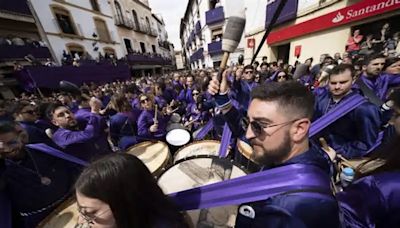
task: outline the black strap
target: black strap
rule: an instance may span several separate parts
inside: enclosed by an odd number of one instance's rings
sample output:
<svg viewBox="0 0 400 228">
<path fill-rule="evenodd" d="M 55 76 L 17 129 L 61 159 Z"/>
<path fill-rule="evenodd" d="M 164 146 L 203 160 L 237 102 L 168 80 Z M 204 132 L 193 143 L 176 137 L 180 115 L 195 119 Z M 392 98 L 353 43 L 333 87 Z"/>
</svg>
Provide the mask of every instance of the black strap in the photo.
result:
<svg viewBox="0 0 400 228">
<path fill-rule="evenodd" d="M 368 98 L 370 102 L 378 106 L 379 108 L 384 103 L 375 93 L 375 92 L 366 85 L 360 77 L 358 80 L 357 78 L 356 84 L 359 85 L 360 88 L 364 96 Z"/>
</svg>

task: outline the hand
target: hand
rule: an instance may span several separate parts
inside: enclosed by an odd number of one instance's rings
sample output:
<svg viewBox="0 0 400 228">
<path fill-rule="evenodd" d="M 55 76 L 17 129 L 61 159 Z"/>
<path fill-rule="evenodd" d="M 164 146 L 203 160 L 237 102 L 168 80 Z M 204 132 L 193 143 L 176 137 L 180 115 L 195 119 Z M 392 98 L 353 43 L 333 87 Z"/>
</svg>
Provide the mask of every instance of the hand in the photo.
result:
<svg viewBox="0 0 400 228">
<path fill-rule="evenodd" d="M 91 108 L 91 112 L 95 113 L 99 113 L 102 106 L 102 104 L 100 100 L 94 97 L 92 97 L 89 102 L 89 104 Z"/>
<path fill-rule="evenodd" d="M 241 80 L 241 79 L 243 75 L 243 68 L 240 67 L 236 70 L 235 75 L 235 80 L 237 81 Z"/>
<path fill-rule="evenodd" d="M 153 133 L 158 131 L 158 123 L 154 123 L 156 124 L 151 125 L 149 130 L 151 130 L 149 131 Z"/>
<path fill-rule="evenodd" d="M 214 95 L 218 93 L 222 94 L 226 93 L 228 89 L 227 82 L 227 77 L 228 73 L 226 72 L 229 70 L 225 70 L 222 74 L 222 80 L 220 84 L 219 80 L 218 82 L 217 75 L 214 75 L 208 86 L 208 92 L 212 95 Z"/>
<path fill-rule="evenodd" d="M 323 150 L 326 152 L 331 160 L 334 161 L 336 157 L 336 153 L 337 154 L 335 150 L 329 146 L 324 138 L 320 138 L 319 140 Z"/>
</svg>

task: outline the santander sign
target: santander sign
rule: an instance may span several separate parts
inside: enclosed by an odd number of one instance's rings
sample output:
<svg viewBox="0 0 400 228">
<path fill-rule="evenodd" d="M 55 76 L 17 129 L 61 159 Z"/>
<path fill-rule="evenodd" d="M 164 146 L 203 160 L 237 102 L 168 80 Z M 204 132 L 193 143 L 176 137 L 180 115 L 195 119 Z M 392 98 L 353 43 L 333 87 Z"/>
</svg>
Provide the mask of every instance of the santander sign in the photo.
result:
<svg viewBox="0 0 400 228">
<path fill-rule="evenodd" d="M 280 29 L 280 30 L 271 32 L 267 40 L 267 42 L 269 45 L 305 35 L 335 27 L 341 26 L 353 22 L 360 21 L 364 19 L 396 10 L 400 10 L 400 0 L 362 0 L 357 3 L 310 20 Z"/>
</svg>

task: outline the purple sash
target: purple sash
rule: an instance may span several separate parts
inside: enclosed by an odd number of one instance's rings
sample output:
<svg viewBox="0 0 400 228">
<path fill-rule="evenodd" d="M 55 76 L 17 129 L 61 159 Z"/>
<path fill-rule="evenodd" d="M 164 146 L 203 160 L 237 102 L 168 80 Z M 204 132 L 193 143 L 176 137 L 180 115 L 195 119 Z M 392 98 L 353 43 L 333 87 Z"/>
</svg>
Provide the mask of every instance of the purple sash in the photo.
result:
<svg viewBox="0 0 400 228">
<path fill-rule="evenodd" d="M 340 103 L 335 107 L 332 109 L 327 113 L 312 123 L 310 129 L 309 133 L 309 137 L 313 137 L 314 136 L 326 127 L 337 120 L 350 112 L 359 106 L 367 101 L 364 97 L 360 96 L 353 96 L 349 98 Z"/>
<path fill-rule="evenodd" d="M 199 132 L 195 138 L 195 140 L 200 140 L 204 139 L 204 138 L 209 132 L 213 127 L 213 119 L 210 119 L 203 127 Z"/>
<path fill-rule="evenodd" d="M 223 129 L 223 132 L 221 140 L 221 144 L 219 150 L 219 157 L 226 157 L 227 155 L 229 145 L 232 134 L 231 130 L 230 129 L 228 124 L 226 122 Z"/>
<path fill-rule="evenodd" d="M 329 176 L 319 168 L 314 166 L 301 164 L 293 164 L 260 172 L 237 178 L 216 183 L 171 194 L 170 196 L 182 210 L 187 210 L 209 208 L 227 205 L 234 205 L 262 200 L 282 194 L 294 191 L 306 191 L 319 190 L 315 192 L 321 192 L 326 193 L 327 197 L 331 193 Z"/>
<path fill-rule="evenodd" d="M 89 163 L 73 156 L 65 153 L 61 151 L 47 145 L 47 144 L 42 143 L 38 143 L 36 144 L 27 144 L 26 147 L 29 148 L 46 153 L 52 156 L 83 166 L 87 166 Z"/>
</svg>

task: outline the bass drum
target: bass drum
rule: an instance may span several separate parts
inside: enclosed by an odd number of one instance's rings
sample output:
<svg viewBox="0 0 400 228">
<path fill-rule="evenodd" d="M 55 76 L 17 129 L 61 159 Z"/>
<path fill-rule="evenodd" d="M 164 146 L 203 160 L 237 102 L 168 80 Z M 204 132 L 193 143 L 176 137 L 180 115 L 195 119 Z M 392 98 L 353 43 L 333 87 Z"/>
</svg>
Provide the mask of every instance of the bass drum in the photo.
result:
<svg viewBox="0 0 400 228">
<path fill-rule="evenodd" d="M 171 167 L 162 174 L 158 180 L 158 184 L 166 194 L 177 192 L 218 182 L 246 175 L 247 173 L 238 166 L 234 165 L 231 161 L 219 157 L 203 155 L 195 158 L 185 158 L 178 163 Z M 192 223 L 193 227 L 234 227 L 237 213 L 238 205 L 233 205 L 197 210 L 186 211 Z"/>
<path fill-rule="evenodd" d="M 174 164 L 179 162 L 179 161 L 188 157 L 193 157 L 201 155 L 211 155 L 218 156 L 220 146 L 220 142 L 215 140 L 204 140 L 200 141 L 194 142 L 180 149 L 176 152 L 173 160 Z"/>
<path fill-rule="evenodd" d="M 237 148 L 237 152 L 235 154 L 235 159 L 234 157 L 235 162 L 239 163 L 240 164 L 247 170 L 251 172 L 256 172 L 260 171 L 263 167 L 262 167 L 255 162 L 253 158 L 253 148 L 246 142 L 242 140 L 238 139 L 237 140 L 237 145 L 236 143 Z"/>
<path fill-rule="evenodd" d="M 135 145 L 126 150 L 126 153 L 133 155 L 137 157 L 145 164 L 152 174 L 156 177 L 161 174 L 170 163 L 171 157 L 168 146 L 164 142 L 158 141 L 153 142 L 151 141 L 146 141 Z"/>
<path fill-rule="evenodd" d="M 77 227 L 78 219 L 79 216 L 78 209 L 76 202 L 74 198 L 71 198 L 63 203 L 40 223 L 37 227 L 38 228 L 73 228 Z"/>
</svg>

